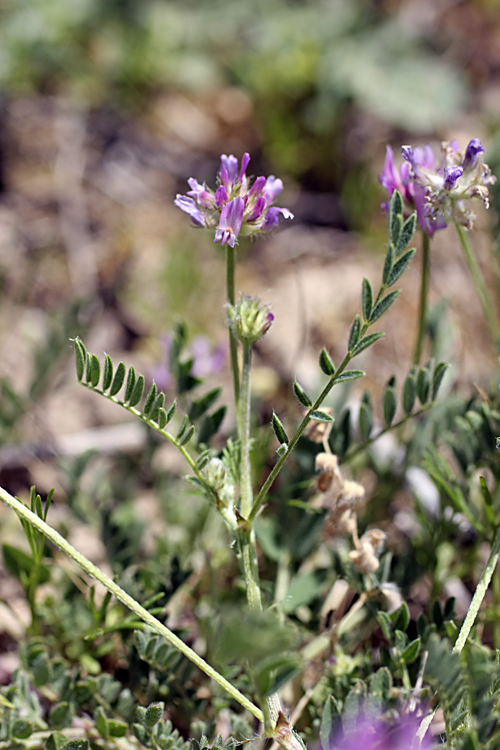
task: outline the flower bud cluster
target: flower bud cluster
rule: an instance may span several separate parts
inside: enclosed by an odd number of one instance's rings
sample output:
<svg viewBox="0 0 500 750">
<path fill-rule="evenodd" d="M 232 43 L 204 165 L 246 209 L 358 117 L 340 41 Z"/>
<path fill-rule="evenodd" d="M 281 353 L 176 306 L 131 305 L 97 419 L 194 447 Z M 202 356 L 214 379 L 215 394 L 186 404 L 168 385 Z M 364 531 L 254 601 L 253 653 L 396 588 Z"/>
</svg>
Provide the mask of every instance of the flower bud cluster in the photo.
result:
<svg viewBox="0 0 500 750">
<path fill-rule="evenodd" d="M 242 343 L 252 345 L 263 337 L 269 329 L 274 319 L 274 315 L 270 311 L 269 305 L 263 305 L 259 299 L 248 295 L 241 295 L 236 305 L 227 304 L 228 320 L 236 338 Z"/>
<path fill-rule="evenodd" d="M 449 222 L 455 222 L 469 229 L 473 228 L 475 216 L 469 205 L 471 200 L 478 198 L 488 207 L 488 186 L 497 182 L 490 169 L 482 160 L 484 149 L 479 140 L 475 138 L 470 141 L 464 154 L 460 151 L 456 140 L 442 143 L 440 156 L 437 160 L 432 149 L 428 144 L 424 148 L 407 146 L 403 146 L 402 155 L 405 160 L 398 171 L 395 164 L 393 150 L 387 145 L 387 153 L 383 172 L 379 176 L 379 180 L 390 196 L 397 189 L 411 208 L 416 210 L 417 218 L 422 229 L 431 236 L 438 230 L 446 227 Z M 386 209 L 388 204 L 382 204 Z"/>
<path fill-rule="evenodd" d="M 279 223 L 279 214 L 288 219 L 294 219 L 293 214 L 287 209 L 273 206 L 274 200 L 283 189 L 283 182 L 272 175 L 268 177 L 259 176 L 252 183 L 246 172 L 250 159 L 249 153 L 245 153 L 242 158 L 240 167 L 237 158 L 232 155 L 222 155 L 217 180 L 218 188 L 214 191 L 207 187 L 205 183 L 201 184 L 194 178 L 187 180 L 190 188 L 186 195 L 177 194 L 174 204 L 189 215 L 194 225 L 209 228 L 216 228 L 214 242 L 233 247 L 239 235 L 269 234 Z"/>
</svg>

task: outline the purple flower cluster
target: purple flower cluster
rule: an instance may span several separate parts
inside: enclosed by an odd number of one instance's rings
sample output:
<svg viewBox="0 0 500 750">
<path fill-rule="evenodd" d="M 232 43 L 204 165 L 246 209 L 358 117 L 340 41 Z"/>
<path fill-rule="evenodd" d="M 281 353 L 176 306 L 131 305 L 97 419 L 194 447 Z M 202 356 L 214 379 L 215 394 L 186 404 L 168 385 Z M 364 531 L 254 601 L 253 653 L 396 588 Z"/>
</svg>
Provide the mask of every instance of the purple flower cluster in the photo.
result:
<svg viewBox="0 0 500 750">
<path fill-rule="evenodd" d="M 190 188 L 186 195 L 177 195 L 174 202 L 177 207 L 189 214 L 194 225 L 209 228 L 216 227 L 215 237 L 214 241 L 234 247 L 237 237 L 241 235 L 268 233 L 278 225 L 280 212 L 286 219 L 294 219 L 293 214 L 287 209 L 273 206 L 274 199 L 283 189 L 283 182 L 272 175 L 266 178 L 262 176 L 256 178 L 252 184 L 246 172 L 250 159 L 249 153 L 245 153 L 242 158 L 240 168 L 237 157 L 222 155 L 217 181 L 219 185 L 214 193 L 205 183 L 201 184 L 194 178 L 187 180 Z"/>
<path fill-rule="evenodd" d="M 427 734 L 422 741 L 418 736 L 420 720 L 414 715 L 400 717 L 399 721 L 389 725 L 376 717 L 370 719 L 360 717 L 354 726 L 348 732 L 340 732 L 330 746 L 329 750 L 378 750 L 431 750 L 432 742 Z"/>
<path fill-rule="evenodd" d="M 427 144 L 424 148 L 407 146 L 403 146 L 402 153 L 404 160 L 398 171 L 396 166 L 392 149 L 388 146 L 383 172 L 379 176 L 379 180 L 390 196 L 397 188 L 402 195 L 407 204 L 416 210 L 417 218 L 422 229 L 431 236 L 438 230 L 446 227 L 448 222 L 457 222 L 468 229 L 472 229 L 475 216 L 467 203 L 474 198 L 480 198 L 488 208 L 488 186 L 496 181 L 489 168 L 482 160 L 483 147 L 478 139 L 471 139 L 464 154 L 460 152 L 456 141 L 441 144 L 441 157 L 437 160 L 431 147 Z"/>
</svg>

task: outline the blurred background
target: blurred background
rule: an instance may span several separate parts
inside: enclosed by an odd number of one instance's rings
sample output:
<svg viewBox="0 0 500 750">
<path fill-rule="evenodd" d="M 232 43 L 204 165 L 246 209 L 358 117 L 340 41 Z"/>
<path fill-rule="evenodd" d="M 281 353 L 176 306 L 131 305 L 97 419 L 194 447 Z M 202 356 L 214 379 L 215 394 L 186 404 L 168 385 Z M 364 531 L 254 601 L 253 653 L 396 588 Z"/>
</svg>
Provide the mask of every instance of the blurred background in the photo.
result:
<svg viewBox="0 0 500 750">
<path fill-rule="evenodd" d="M 281 176 L 286 187 L 277 204 L 293 210 L 296 218 L 267 240 L 239 243 L 236 290 L 259 294 L 276 314 L 274 326 L 257 353 L 254 386 L 263 425 L 269 423 L 270 403 L 279 411 L 293 404 L 290 386 L 295 376 L 311 391 L 321 383 L 316 354 L 325 345 L 337 361 L 343 356 L 349 325 L 359 308 L 363 275 L 377 287 L 385 252 L 386 220 L 380 205 L 386 198 L 377 178 L 383 166 L 386 144 L 392 144 L 399 159 L 401 144 L 438 143 L 456 138 L 463 149 L 472 137 L 480 138 L 494 173 L 500 164 L 500 6 L 498 0 L 180 0 L 2 0 L 0 36 L 0 485 L 24 496 L 31 483 L 43 494 L 51 488 L 85 520 L 84 503 L 101 503 L 110 528 L 134 528 L 127 499 L 148 516 L 147 494 L 169 483 L 168 472 L 181 471 L 170 451 L 155 457 L 155 476 L 138 465 L 149 449 L 145 432 L 121 410 L 76 385 L 70 338 L 81 334 L 90 352 L 107 352 L 170 388 L 166 365 L 169 335 L 179 315 L 186 321 L 200 373 L 213 373 L 219 384 L 228 378 L 219 367 L 225 351 L 223 253 L 210 234 L 195 230 L 172 202 L 177 192 L 185 193 L 189 176 L 214 185 L 220 154 L 252 154 L 248 174 Z M 433 243 L 431 296 L 436 355 L 452 362 L 456 384 L 487 383 L 495 373 L 495 359 L 454 230 L 439 232 Z M 369 371 L 364 386 L 379 394 L 390 376 L 410 368 L 416 328 L 420 255 L 402 281 L 403 294 L 383 324 L 389 335 L 358 363 Z M 492 289 L 498 289 L 498 224 L 500 193 L 496 191 L 488 214 L 478 205 L 478 223 L 472 239 Z M 129 456 L 99 474 L 99 465 L 82 481 L 91 450 Z M 127 549 L 117 544 L 107 552 L 128 565 Z M 232 430 L 230 413 L 222 430 Z"/>
</svg>

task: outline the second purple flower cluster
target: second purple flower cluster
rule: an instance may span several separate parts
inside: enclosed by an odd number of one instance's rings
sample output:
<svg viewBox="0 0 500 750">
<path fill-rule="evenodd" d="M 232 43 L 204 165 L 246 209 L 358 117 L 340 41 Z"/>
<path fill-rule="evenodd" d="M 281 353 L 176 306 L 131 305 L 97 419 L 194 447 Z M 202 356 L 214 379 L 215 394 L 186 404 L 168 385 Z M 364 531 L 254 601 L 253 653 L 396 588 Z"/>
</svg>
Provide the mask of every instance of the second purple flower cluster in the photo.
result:
<svg viewBox="0 0 500 750">
<path fill-rule="evenodd" d="M 242 158 L 240 167 L 237 157 L 222 155 L 218 177 L 218 186 L 215 192 L 208 188 L 205 183 L 201 184 L 193 177 L 188 180 L 190 191 L 185 195 L 178 194 L 174 202 L 177 207 L 189 214 L 194 225 L 209 228 L 216 228 L 214 241 L 233 248 L 239 235 L 270 233 L 278 224 L 280 213 L 286 219 L 294 219 L 293 214 L 287 209 L 273 206 L 274 199 L 283 189 L 283 181 L 273 176 L 266 177 L 258 176 L 252 184 L 246 172 L 250 159 L 249 153 L 245 153 Z"/>
<path fill-rule="evenodd" d="M 488 208 L 488 185 L 494 184 L 496 180 L 489 168 L 482 160 L 483 147 L 478 139 L 471 139 L 464 154 L 460 152 L 456 140 L 441 144 L 441 156 L 437 160 L 432 149 L 428 144 L 424 148 L 403 146 L 402 151 L 404 161 L 398 170 L 396 166 L 392 149 L 388 145 L 384 169 L 378 179 L 391 196 L 395 189 L 400 191 L 407 204 L 416 210 L 418 220 L 422 230 L 431 236 L 438 230 L 446 227 L 449 222 L 457 222 L 468 229 L 472 229 L 475 216 L 468 203 L 472 198 L 480 198 Z"/>
</svg>

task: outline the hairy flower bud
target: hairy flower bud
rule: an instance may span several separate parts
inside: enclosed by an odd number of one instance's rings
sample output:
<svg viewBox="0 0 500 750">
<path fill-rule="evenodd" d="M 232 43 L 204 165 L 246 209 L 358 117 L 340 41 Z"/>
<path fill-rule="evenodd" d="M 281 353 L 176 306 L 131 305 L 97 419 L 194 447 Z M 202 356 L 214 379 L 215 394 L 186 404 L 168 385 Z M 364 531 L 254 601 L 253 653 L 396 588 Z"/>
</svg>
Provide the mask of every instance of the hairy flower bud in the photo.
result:
<svg viewBox="0 0 500 750">
<path fill-rule="evenodd" d="M 224 486 L 226 479 L 226 471 L 223 461 L 217 458 L 212 458 L 204 468 L 203 473 L 204 477 L 208 484 L 216 490 L 221 490 Z"/>
<path fill-rule="evenodd" d="M 274 315 L 270 311 L 269 305 L 263 305 L 259 299 L 246 295 L 242 295 L 236 305 L 227 304 L 228 319 L 231 327 L 235 335 L 242 343 L 253 344 L 262 338 L 268 331 L 274 319 Z"/>
</svg>

